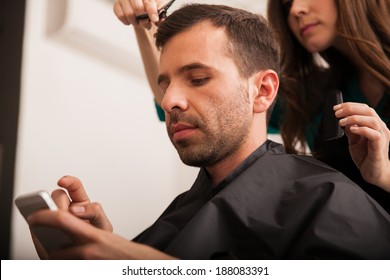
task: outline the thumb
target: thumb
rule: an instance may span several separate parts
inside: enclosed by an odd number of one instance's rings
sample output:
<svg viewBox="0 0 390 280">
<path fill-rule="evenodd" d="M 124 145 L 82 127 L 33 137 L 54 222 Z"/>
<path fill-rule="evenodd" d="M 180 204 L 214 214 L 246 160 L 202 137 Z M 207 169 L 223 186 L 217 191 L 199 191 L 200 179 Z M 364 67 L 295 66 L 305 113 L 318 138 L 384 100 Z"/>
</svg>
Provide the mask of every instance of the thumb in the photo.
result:
<svg viewBox="0 0 390 280">
<path fill-rule="evenodd" d="M 89 204 L 90 202 L 89 198 L 84 188 L 82 183 L 77 177 L 69 176 L 64 176 L 57 181 L 58 186 L 59 186 L 67 190 L 70 198 L 71 198 L 73 204 L 74 203 L 84 205 Z"/>
</svg>

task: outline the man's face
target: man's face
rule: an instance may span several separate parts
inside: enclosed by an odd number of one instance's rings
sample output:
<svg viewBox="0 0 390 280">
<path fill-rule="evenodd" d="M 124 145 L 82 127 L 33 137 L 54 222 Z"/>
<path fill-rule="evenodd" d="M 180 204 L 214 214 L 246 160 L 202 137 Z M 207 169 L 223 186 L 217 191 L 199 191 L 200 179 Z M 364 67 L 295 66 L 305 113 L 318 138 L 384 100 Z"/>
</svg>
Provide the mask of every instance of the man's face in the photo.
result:
<svg viewBox="0 0 390 280">
<path fill-rule="evenodd" d="M 206 167 L 211 166 L 223 160 L 237 152 L 247 137 L 252 122 L 253 114 L 251 103 L 248 96 L 248 79 L 242 78 L 228 50 L 228 40 L 224 29 L 214 27 L 208 22 L 203 22 L 196 25 L 187 31 L 180 33 L 169 40 L 163 47 L 160 62 L 160 73 L 158 81 L 160 87 L 165 94 L 161 105 L 165 112 L 168 135 L 184 163 L 188 165 Z"/>
</svg>

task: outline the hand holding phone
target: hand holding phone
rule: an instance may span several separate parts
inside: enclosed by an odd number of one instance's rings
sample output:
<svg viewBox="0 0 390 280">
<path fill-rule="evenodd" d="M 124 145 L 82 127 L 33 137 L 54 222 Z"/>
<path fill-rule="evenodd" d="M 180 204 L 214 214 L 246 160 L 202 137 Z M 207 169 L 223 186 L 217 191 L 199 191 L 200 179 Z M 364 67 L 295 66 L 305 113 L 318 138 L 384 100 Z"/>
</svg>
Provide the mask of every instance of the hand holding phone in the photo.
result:
<svg viewBox="0 0 390 280">
<path fill-rule="evenodd" d="M 53 211 L 57 211 L 58 209 L 55 203 L 52 199 L 50 195 L 45 191 L 39 191 L 37 192 L 20 196 L 15 199 L 15 203 L 21 213 L 25 219 L 32 213 L 39 210 L 44 209 L 49 209 Z M 74 243 L 64 232 L 57 228 L 52 227 L 38 226 L 33 226 L 31 229 L 32 231 L 37 237 L 42 245 L 48 253 L 57 250 L 70 246 Z"/>
<path fill-rule="evenodd" d="M 344 135 L 344 129 L 339 125 L 339 121 L 336 117 L 333 108 L 334 106 L 343 102 L 342 92 L 338 90 L 334 90 L 326 94 L 323 110 L 322 132 L 323 140 L 326 141 L 332 140 L 340 138 Z"/>
</svg>

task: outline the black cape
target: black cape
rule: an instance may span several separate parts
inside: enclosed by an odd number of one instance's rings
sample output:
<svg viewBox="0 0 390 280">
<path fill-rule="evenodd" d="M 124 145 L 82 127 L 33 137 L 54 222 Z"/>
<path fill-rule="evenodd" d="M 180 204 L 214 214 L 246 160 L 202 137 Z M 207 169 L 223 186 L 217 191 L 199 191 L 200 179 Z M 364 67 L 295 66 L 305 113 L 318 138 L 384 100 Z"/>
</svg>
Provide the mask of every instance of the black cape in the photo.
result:
<svg viewBox="0 0 390 280">
<path fill-rule="evenodd" d="M 348 137 L 345 135 L 337 140 L 323 141 L 316 138 L 315 149 L 315 157 L 321 161 L 336 169 L 344 174 L 358 185 L 373 198 L 390 214 L 390 193 L 374 185 L 367 182 L 362 176 L 358 168 L 353 161 L 349 150 Z M 389 158 L 390 156 L 390 148 L 389 150 Z"/>
<path fill-rule="evenodd" d="M 252 154 L 217 186 L 213 187 L 206 170 L 201 169 L 197 178 L 190 190 L 178 196 L 152 226 L 136 237 L 134 241 L 149 245 L 166 253 L 184 259 L 373 259 L 390 259 L 390 216 L 370 197 L 344 175 L 311 157 L 286 154 L 282 146 L 271 141 L 267 141 Z"/>
</svg>

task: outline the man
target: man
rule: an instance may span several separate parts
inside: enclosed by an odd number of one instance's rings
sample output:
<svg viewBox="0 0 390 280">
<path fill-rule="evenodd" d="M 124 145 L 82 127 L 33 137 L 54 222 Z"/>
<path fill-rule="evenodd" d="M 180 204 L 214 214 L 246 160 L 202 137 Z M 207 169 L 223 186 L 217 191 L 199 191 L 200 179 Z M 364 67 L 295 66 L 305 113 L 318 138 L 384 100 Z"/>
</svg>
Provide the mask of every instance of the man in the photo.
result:
<svg viewBox="0 0 390 280">
<path fill-rule="evenodd" d="M 156 43 L 161 49 L 158 83 L 164 94 L 161 105 L 165 112 L 168 135 L 184 163 L 202 168 L 191 189 L 177 197 L 155 223 L 130 242 L 112 233 L 112 228 L 99 204 L 90 202 L 79 180 L 73 177 L 63 177 L 58 184 L 67 189 L 71 198 L 71 203 L 62 191 L 52 193 L 61 211 L 53 212 L 43 210 L 31 215 L 28 221 L 31 226 L 43 225 L 58 227 L 67 233 L 76 242 L 74 246 L 48 254 L 35 242 L 41 258 L 128 259 L 166 259 L 173 258 L 196 259 L 382 259 L 390 257 L 390 218 L 380 206 L 343 175 L 312 158 L 285 154 L 281 145 L 268 141 L 266 135 L 267 117 L 278 90 L 278 47 L 264 19 L 245 11 L 224 6 L 192 4 L 184 7 L 173 13 L 158 29 Z"/>
</svg>

